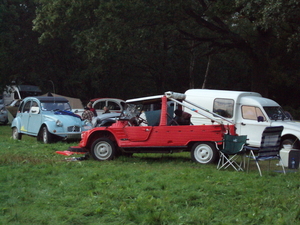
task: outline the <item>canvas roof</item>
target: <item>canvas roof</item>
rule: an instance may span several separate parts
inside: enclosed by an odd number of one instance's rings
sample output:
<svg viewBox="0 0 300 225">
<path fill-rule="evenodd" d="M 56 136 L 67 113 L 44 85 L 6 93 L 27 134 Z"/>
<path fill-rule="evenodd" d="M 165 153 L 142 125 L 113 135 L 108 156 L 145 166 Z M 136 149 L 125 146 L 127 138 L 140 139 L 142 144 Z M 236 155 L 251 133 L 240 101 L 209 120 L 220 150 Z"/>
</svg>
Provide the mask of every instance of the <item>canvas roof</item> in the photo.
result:
<svg viewBox="0 0 300 225">
<path fill-rule="evenodd" d="M 69 97 L 61 95 L 55 94 L 56 93 L 52 93 L 51 92 L 52 96 L 57 97 L 63 97 L 67 99 L 68 99 L 68 100 L 70 104 L 72 109 L 79 109 L 83 108 L 83 105 L 80 99 L 76 98 Z M 48 96 L 49 93 L 45 93 L 47 94 L 43 94 L 42 96 Z"/>
</svg>

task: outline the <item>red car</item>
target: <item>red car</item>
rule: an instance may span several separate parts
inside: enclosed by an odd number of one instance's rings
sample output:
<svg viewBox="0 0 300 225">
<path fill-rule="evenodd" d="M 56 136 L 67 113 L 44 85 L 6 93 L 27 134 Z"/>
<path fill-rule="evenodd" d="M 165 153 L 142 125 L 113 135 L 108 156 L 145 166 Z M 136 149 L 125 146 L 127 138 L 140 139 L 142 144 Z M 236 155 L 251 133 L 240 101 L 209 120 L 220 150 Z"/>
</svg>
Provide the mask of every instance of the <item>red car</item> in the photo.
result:
<svg viewBox="0 0 300 225">
<path fill-rule="evenodd" d="M 189 107 L 182 103 L 185 97 L 183 94 L 167 92 L 163 95 L 126 100 L 126 106 L 119 119 L 113 125 L 106 127 L 97 127 L 88 131 L 82 132 L 82 138 L 79 145 L 71 148 L 75 148 L 79 151 L 88 151 L 95 160 L 110 160 L 122 154 L 145 153 L 167 153 L 187 151 L 191 152 L 191 158 L 196 162 L 205 164 L 214 162 L 219 155 L 217 148 L 222 145 L 222 140 L 225 133 L 235 134 L 234 124 L 225 125 L 221 124 L 215 124 L 214 117 L 211 117 L 212 121 L 212 125 L 177 125 L 174 121 L 173 117 L 175 108 Z"/>
</svg>

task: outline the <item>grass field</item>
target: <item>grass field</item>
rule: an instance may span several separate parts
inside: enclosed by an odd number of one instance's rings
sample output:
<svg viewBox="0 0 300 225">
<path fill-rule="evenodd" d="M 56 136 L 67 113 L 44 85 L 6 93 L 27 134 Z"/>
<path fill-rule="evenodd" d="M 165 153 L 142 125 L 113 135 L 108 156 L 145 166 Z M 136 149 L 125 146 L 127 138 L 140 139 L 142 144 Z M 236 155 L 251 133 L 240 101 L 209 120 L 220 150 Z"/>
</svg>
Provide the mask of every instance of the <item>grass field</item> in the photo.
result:
<svg viewBox="0 0 300 225">
<path fill-rule="evenodd" d="M 92 160 L 69 162 L 65 160 L 66 156 L 59 155 L 54 151 L 67 150 L 69 146 L 77 144 L 61 142 L 47 145 L 37 142 L 36 138 L 24 136 L 21 141 L 15 141 L 10 138 L 11 131 L 9 126 L 0 126 L 0 145 L 1 149 L 0 166 L 0 224 L 81 224 L 199 224 L 300 224 L 300 202 L 299 197 L 300 187 L 298 170 L 294 171 L 289 170 L 287 175 L 273 171 L 281 169 L 274 165 L 269 173 L 263 167 L 263 177 L 259 176 L 257 169 L 253 165 L 249 173 L 230 170 L 217 171 L 216 165 L 203 165 L 192 162 L 188 153 L 170 154 L 134 154 L 132 158 L 121 157 L 113 161 L 99 162 Z"/>
</svg>

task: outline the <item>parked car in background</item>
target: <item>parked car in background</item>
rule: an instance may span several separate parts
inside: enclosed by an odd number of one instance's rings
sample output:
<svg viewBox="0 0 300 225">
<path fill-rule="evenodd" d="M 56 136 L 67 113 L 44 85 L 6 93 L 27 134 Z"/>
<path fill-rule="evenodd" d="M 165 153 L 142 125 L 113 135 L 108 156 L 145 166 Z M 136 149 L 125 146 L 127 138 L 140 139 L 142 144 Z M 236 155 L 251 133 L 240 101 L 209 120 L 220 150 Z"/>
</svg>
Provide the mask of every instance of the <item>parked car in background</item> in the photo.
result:
<svg viewBox="0 0 300 225">
<path fill-rule="evenodd" d="M 117 121 L 118 118 L 120 117 L 121 113 L 105 113 L 93 118 L 92 122 L 92 126 L 93 128 L 96 127 L 107 126 L 105 127 L 110 126 Z"/>
<path fill-rule="evenodd" d="M 8 122 L 8 115 L 7 111 L 3 105 L 0 109 L 0 124 L 2 124 L 6 125 Z"/>
<path fill-rule="evenodd" d="M 91 129 L 91 124 L 86 121 L 82 121 L 80 117 L 71 112 L 71 108 L 69 103 L 67 99 L 62 97 L 45 97 L 39 96 L 37 97 L 28 97 L 23 100 L 20 105 L 16 116 L 12 122 L 11 129 L 12 127 L 12 135 L 13 139 L 21 139 L 22 135 L 24 134 L 32 136 L 37 137 L 37 140 L 41 141 L 44 143 L 50 143 L 55 141 L 60 140 L 80 139 L 81 132 L 85 130 Z"/>
<path fill-rule="evenodd" d="M 113 113 L 121 113 L 124 108 L 125 104 L 125 101 L 121 99 L 113 98 L 94 98 L 96 99 L 91 99 L 90 102 L 92 102 L 92 105 L 95 109 L 98 115 L 98 116 L 102 114 L 103 114 L 104 110 L 103 111 L 104 106 L 107 106 L 110 112 Z M 81 116 L 84 110 L 82 109 L 73 109 L 72 111 L 78 115 L 80 115 Z"/>
<path fill-rule="evenodd" d="M 13 120 L 16 116 L 19 106 L 22 101 L 22 99 L 16 99 L 12 101 L 6 105 L 5 104 L 5 109 L 7 112 L 8 119 L 8 123 L 10 123 L 11 124 Z"/>
</svg>

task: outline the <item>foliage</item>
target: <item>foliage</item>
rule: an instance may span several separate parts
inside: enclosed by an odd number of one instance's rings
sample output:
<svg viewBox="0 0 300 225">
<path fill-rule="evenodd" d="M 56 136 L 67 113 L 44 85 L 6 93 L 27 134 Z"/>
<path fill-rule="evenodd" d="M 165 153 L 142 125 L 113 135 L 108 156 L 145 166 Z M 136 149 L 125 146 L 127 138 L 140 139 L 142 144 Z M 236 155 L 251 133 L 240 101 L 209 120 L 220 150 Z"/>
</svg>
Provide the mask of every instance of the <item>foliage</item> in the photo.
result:
<svg viewBox="0 0 300 225">
<path fill-rule="evenodd" d="M 189 88 L 202 88 L 209 57 L 210 63 L 206 88 L 258 91 L 265 96 L 269 96 L 280 103 L 294 108 L 298 107 L 297 103 L 285 98 L 286 90 L 291 90 L 296 97 L 299 93 L 297 83 L 299 76 L 299 3 L 295 0 L 246 0 L 212 0 L 161 1 L 155 0 L 148 1 L 130 0 L 126 1 L 116 0 L 107 1 L 103 0 L 12 0 L 0 2 L 0 21 L 1 25 L 0 42 L 0 81 L 2 86 L 13 80 L 39 85 L 45 93 L 52 90 L 51 80 L 54 84 L 57 93 L 74 97 L 79 97 L 84 101 L 97 97 L 116 97 L 125 99 L 145 95 L 160 94 L 167 90 L 182 92 Z"/>
<path fill-rule="evenodd" d="M 283 174 L 271 172 L 260 178 L 256 169 L 251 170 L 249 174 L 232 170 L 217 171 L 216 165 L 201 165 L 192 162 L 188 154 L 184 153 L 172 154 L 137 154 L 130 158 L 119 158 L 113 161 L 100 162 L 92 160 L 69 162 L 64 160 L 66 156 L 59 155 L 54 152 L 65 150 L 74 143 L 59 142 L 55 144 L 47 145 L 37 142 L 35 138 L 24 136 L 22 141 L 15 141 L 10 138 L 10 126 L 0 126 L 0 132 L 2 153 L 0 160 L 0 180 L 1 190 L 0 224 L 7 224 L 242 224 L 286 224 L 299 222 L 299 180 L 298 172 Z"/>
</svg>

